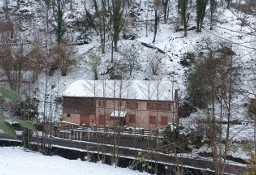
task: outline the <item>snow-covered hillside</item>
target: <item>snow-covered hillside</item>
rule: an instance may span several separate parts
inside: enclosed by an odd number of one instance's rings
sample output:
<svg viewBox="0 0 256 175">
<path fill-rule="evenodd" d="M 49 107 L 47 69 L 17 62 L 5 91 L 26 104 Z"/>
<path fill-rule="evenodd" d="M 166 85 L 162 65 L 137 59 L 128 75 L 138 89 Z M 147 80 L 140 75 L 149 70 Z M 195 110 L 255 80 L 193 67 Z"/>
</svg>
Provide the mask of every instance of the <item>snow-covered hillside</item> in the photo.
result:
<svg viewBox="0 0 256 175">
<path fill-rule="evenodd" d="M 122 75 L 124 79 L 157 80 L 173 81 L 173 89 L 179 89 L 179 93 L 182 99 L 186 93 L 184 84 L 184 73 L 187 68 L 182 66 L 179 62 L 185 57 L 186 53 L 197 53 L 209 43 L 214 47 L 223 44 L 229 45 L 236 54 L 234 57 L 235 62 L 242 67 L 242 76 L 241 89 L 247 93 L 239 96 L 237 101 L 238 107 L 236 108 L 232 119 L 237 119 L 244 122 L 248 120 L 243 103 L 247 103 L 250 96 L 256 94 L 253 82 L 250 79 L 250 71 L 253 67 L 255 59 L 256 37 L 256 19 L 254 14 L 246 14 L 233 8 L 227 9 L 222 1 L 218 1 L 219 5 L 215 14 L 215 23 L 212 31 L 209 28 L 209 6 L 207 9 L 206 17 L 203 26 L 202 32 L 199 33 L 194 30 L 189 30 L 186 38 L 182 31 L 177 30 L 177 21 L 179 21 L 177 10 L 177 0 L 169 2 L 169 17 L 166 25 L 163 21 L 163 17 L 162 8 L 160 8 L 160 20 L 155 41 L 153 44 L 154 11 L 153 2 L 145 0 L 136 0 L 134 6 L 130 9 L 125 11 L 126 20 L 129 21 L 122 31 L 118 43 L 118 48 L 119 52 L 114 52 L 113 56 L 115 60 L 121 60 L 124 52 L 129 52 L 129 48 L 133 47 L 136 51 L 139 67 L 130 74 L 126 72 Z M 85 14 L 85 7 L 89 10 L 93 11 L 93 6 L 90 1 L 78 0 L 73 0 L 72 10 L 68 2 L 64 7 L 64 18 L 67 28 L 65 39 L 74 44 L 81 41 L 82 37 L 88 43 L 84 44 L 74 45 L 76 64 L 71 67 L 66 76 L 62 76 L 58 68 L 51 76 L 44 72 L 40 74 L 32 89 L 32 96 L 36 98 L 40 101 L 39 110 L 41 116 L 45 115 L 55 121 L 60 119 L 62 110 L 60 105 L 53 105 L 71 83 L 77 80 L 94 80 L 93 72 L 89 64 L 88 53 L 94 51 L 101 59 L 101 64 L 99 67 L 99 79 L 110 79 L 109 74 L 106 74 L 111 64 L 111 30 L 106 35 L 106 51 L 104 54 L 100 53 L 100 38 L 93 29 L 87 29 L 84 34 L 73 25 L 77 21 L 81 21 Z M 44 48 L 50 47 L 55 40 L 53 29 L 54 16 L 51 10 L 49 13 L 49 30 L 46 34 L 46 6 L 43 0 L 25 0 L 20 2 L 20 9 L 17 9 L 17 5 L 15 0 L 9 0 L 10 14 L 13 20 L 18 18 L 20 21 L 14 21 L 15 25 L 19 25 L 18 36 L 25 43 L 30 43 L 36 38 L 42 41 Z M 161 57 L 159 63 L 158 72 L 153 76 L 150 64 L 153 58 Z M 195 10 L 190 14 L 189 28 L 193 28 L 196 24 L 195 19 Z M 125 34 L 135 35 L 134 40 L 125 40 L 122 36 Z M 129 18 L 130 10 L 135 14 L 135 18 Z M 4 6 L 4 1 L 0 1 L 0 6 Z M 148 31 L 146 31 L 146 24 L 148 24 Z M 86 35 L 85 39 L 81 36 Z M 3 10 L 1 14 L 3 17 Z"/>
</svg>

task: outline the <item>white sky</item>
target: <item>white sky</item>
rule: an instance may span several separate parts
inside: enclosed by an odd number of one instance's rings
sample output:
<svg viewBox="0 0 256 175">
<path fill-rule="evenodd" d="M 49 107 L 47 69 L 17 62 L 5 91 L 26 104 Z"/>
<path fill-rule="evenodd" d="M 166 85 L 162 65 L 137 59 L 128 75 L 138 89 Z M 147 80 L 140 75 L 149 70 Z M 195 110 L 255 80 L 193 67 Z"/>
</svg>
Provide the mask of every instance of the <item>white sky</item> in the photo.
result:
<svg viewBox="0 0 256 175">
<path fill-rule="evenodd" d="M 73 174 L 92 175 L 105 175 L 103 174 L 112 175 L 146 175 L 149 173 L 142 173 L 138 171 L 134 171 L 126 168 L 121 168 L 107 165 L 99 163 L 94 163 L 86 161 L 76 160 L 70 160 L 57 156 L 45 156 L 39 153 L 32 152 L 28 152 L 19 147 L 0 147 L 0 175 L 16 175 L 14 174 L 22 175 L 69 175 Z"/>
</svg>

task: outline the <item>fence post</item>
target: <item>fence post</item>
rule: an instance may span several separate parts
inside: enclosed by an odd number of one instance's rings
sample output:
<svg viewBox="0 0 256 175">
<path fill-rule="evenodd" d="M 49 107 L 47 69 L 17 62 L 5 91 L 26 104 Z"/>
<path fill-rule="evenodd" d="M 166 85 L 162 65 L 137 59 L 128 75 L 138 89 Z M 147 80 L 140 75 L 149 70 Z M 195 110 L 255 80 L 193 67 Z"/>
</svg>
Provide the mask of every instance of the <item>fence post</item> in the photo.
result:
<svg viewBox="0 0 256 175">
<path fill-rule="evenodd" d="M 82 136 L 81 140 L 84 140 L 85 132 L 84 130 L 81 132 Z"/>
<path fill-rule="evenodd" d="M 105 127 L 105 132 L 108 132 L 108 126 Z"/>
<path fill-rule="evenodd" d="M 132 128 L 129 128 L 129 134 L 132 134 Z"/>
<path fill-rule="evenodd" d="M 141 132 L 142 135 L 144 135 L 144 129 L 142 129 Z"/>
<path fill-rule="evenodd" d="M 57 132 L 58 128 L 56 124 L 54 124 L 54 136 L 56 137 L 57 136 Z"/>
</svg>

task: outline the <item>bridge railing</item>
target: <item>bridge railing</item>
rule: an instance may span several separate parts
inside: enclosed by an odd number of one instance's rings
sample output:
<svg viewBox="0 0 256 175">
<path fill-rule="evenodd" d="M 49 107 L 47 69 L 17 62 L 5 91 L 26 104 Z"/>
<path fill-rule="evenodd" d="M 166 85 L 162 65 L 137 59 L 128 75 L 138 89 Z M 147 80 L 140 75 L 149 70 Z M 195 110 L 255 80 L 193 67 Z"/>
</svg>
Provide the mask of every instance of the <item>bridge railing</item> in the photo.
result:
<svg viewBox="0 0 256 175">
<path fill-rule="evenodd" d="M 161 145 L 162 144 L 162 140 L 163 138 L 161 134 L 156 134 L 148 131 L 144 131 L 128 132 L 130 131 L 115 132 L 112 130 L 107 130 L 107 131 L 100 128 L 101 129 L 93 130 L 59 130 L 54 133 L 54 136 L 57 137 L 66 139 L 77 140 L 100 143 L 108 144 L 112 144 L 112 145 L 116 144 L 116 140 L 120 146 L 132 147 L 141 148 L 143 149 L 156 147 Z"/>
</svg>

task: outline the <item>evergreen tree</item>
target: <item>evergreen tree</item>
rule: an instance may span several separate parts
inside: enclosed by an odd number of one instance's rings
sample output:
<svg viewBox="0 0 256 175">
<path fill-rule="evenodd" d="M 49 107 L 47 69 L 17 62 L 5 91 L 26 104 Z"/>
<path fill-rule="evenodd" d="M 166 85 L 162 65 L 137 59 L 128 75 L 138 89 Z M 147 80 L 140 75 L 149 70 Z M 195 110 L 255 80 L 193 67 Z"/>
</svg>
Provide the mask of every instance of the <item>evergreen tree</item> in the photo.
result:
<svg viewBox="0 0 256 175">
<path fill-rule="evenodd" d="M 61 43 L 63 40 L 64 33 L 66 32 L 65 24 L 64 21 L 63 17 L 64 13 L 63 8 L 63 2 L 60 0 L 55 1 L 57 2 L 57 10 L 55 15 L 55 19 L 56 25 L 54 27 L 56 38 L 57 43 Z"/>
</svg>

